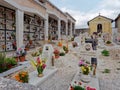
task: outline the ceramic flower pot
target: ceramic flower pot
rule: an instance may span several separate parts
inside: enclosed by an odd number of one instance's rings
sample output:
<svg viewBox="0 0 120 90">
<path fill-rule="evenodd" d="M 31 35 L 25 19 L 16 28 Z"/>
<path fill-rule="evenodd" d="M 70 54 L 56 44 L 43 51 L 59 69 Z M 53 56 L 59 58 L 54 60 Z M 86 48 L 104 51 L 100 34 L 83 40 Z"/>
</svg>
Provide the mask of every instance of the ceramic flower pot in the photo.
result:
<svg viewBox="0 0 120 90">
<path fill-rule="evenodd" d="M 25 56 L 20 56 L 19 58 L 20 62 L 26 61 L 25 60 Z"/>
<path fill-rule="evenodd" d="M 19 61 L 19 57 L 14 57 L 17 62 Z"/>
</svg>

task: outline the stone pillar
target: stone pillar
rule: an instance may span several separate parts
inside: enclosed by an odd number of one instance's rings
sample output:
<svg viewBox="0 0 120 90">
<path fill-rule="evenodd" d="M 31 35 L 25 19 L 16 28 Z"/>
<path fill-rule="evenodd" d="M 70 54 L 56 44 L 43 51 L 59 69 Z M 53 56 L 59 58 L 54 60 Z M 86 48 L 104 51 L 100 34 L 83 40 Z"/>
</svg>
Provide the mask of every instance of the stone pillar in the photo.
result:
<svg viewBox="0 0 120 90">
<path fill-rule="evenodd" d="M 44 35 L 45 33 L 44 37 L 45 35 L 45 40 L 48 40 L 48 30 L 49 24 L 48 26 L 48 21 L 49 17 L 48 19 L 48 14 L 46 14 L 45 25 L 45 31 Z"/>
<path fill-rule="evenodd" d="M 75 23 L 73 23 L 73 28 L 74 34 L 76 34 L 75 27 Z"/>
<path fill-rule="evenodd" d="M 17 49 L 21 47 L 22 45 L 23 47 L 23 37 L 24 23 L 24 12 L 21 10 L 17 9 L 16 12 L 16 39 L 17 45 Z"/>
<path fill-rule="evenodd" d="M 62 20 L 58 19 L 58 40 L 62 39 L 61 38 L 61 22 L 60 21 Z"/>
<path fill-rule="evenodd" d="M 68 22 L 66 22 L 66 36 L 68 36 Z"/>
<path fill-rule="evenodd" d="M 72 27 L 72 22 L 70 22 L 70 36 L 73 36 Z"/>
</svg>

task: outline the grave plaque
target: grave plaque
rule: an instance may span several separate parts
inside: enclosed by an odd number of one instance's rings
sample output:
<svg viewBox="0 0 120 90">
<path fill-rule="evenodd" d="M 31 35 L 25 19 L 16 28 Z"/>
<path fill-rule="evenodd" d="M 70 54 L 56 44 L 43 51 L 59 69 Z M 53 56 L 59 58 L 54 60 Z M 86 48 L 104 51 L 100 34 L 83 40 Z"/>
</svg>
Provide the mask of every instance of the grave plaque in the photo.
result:
<svg viewBox="0 0 120 90">
<path fill-rule="evenodd" d="M 91 61 L 91 65 L 95 64 L 97 67 L 97 58 L 93 58 L 92 56 Z"/>
</svg>

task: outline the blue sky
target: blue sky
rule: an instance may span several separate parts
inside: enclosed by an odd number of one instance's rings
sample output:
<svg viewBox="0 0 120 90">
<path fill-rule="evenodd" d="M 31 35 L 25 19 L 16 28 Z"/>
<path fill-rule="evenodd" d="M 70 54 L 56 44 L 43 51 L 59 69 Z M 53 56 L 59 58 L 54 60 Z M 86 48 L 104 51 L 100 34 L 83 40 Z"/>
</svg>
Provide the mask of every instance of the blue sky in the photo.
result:
<svg viewBox="0 0 120 90">
<path fill-rule="evenodd" d="M 93 18 L 100 14 L 109 18 L 114 19 L 117 17 L 120 12 L 120 0 L 50 0 L 51 2 L 64 12 L 67 12 L 71 14 L 71 16 L 72 16 L 77 20 L 76 23 L 76 28 L 86 28 L 88 27 L 87 22 Z"/>
</svg>

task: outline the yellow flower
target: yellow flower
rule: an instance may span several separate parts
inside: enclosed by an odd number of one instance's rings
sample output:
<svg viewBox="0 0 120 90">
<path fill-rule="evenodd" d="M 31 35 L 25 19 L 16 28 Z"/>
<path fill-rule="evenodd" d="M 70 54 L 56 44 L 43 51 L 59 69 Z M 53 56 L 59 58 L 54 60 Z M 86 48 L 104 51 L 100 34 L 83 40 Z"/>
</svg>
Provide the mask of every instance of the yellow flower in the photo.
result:
<svg viewBox="0 0 120 90">
<path fill-rule="evenodd" d="M 34 69 L 35 68 L 36 70 L 36 63 L 32 60 L 30 60 L 30 62 Z"/>
</svg>

